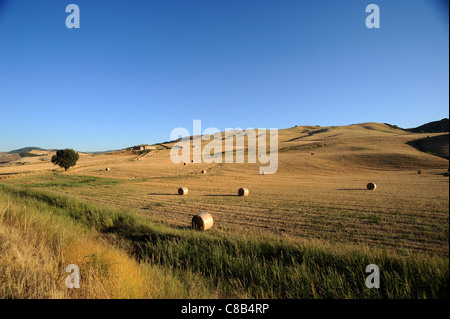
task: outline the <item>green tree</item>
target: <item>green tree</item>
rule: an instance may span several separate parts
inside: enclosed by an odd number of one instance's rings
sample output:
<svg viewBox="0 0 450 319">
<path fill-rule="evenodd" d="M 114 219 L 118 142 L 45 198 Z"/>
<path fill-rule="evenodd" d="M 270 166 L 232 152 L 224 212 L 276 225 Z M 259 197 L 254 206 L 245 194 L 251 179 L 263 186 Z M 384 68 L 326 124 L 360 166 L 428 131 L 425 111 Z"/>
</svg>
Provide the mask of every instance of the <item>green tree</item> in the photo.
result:
<svg viewBox="0 0 450 319">
<path fill-rule="evenodd" d="M 63 168 L 64 168 L 66 172 L 69 168 L 75 166 L 77 161 L 79 158 L 79 154 L 75 151 L 72 149 L 66 149 L 62 150 L 58 150 L 56 154 L 56 155 L 53 156 L 51 160 L 53 164 L 58 165 Z"/>
</svg>

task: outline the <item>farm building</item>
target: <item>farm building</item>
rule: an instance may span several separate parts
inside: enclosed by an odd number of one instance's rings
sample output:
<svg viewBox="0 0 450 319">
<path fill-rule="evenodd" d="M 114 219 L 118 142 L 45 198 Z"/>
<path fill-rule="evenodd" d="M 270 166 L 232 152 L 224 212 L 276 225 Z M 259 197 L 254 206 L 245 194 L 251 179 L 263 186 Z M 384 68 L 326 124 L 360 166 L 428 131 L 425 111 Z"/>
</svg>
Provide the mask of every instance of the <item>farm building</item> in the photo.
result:
<svg viewBox="0 0 450 319">
<path fill-rule="evenodd" d="M 133 147 L 134 152 L 135 151 L 152 150 L 156 149 L 156 147 L 155 146 L 145 145 L 141 145 Z"/>
</svg>

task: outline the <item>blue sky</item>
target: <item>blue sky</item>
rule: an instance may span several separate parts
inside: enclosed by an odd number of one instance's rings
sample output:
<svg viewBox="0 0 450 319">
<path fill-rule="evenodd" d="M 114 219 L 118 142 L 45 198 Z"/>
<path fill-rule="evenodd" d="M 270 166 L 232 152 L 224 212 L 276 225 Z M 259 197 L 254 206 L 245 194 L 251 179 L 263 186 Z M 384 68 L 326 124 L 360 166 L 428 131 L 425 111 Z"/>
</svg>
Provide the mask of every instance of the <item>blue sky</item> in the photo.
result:
<svg viewBox="0 0 450 319">
<path fill-rule="evenodd" d="M 203 128 L 215 127 L 221 130 L 238 127 L 285 128 L 297 125 L 343 125 L 365 122 L 387 122 L 407 128 L 449 116 L 449 64 L 448 2 L 431 0 L 385 1 L 214 0 L 162 0 L 158 1 L 88 0 L 0 0 L 0 152 L 27 146 L 49 148 L 72 148 L 82 151 L 97 151 L 121 148 L 142 143 L 154 143 L 168 140 L 172 129 L 182 126 L 192 131 L 192 120 L 201 119 Z M 380 7 L 381 29 L 367 29 L 365 6 L 374 2 Z M 65 7 L 72 2 L 80 7 L 81 29 L 67 29 Z"/>
</svg>

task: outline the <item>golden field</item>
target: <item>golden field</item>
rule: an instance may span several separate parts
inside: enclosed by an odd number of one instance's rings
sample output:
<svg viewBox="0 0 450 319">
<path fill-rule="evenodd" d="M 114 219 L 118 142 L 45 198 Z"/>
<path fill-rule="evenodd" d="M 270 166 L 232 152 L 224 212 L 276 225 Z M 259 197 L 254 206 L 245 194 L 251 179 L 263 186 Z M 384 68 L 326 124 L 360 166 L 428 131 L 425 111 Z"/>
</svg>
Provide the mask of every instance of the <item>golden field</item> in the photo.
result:
<svg viewBox="0 0 450 319">
<path fill-rule="evenodd" d="M 77 165 L 65 172 L 50 163 L 52 153 L 0 165 L 0 183 L 29 190 L 70 197 L 107 207 L 123 209 L 147 221 L 182 232 L 189 231 L 192 216 L 200 212 L 208 212 L 214 217 L 214 226 L 206 236 L 242 237 L 257 240 L 269 237 L 282 242 L 294 243 L 319 243 L 323 246 L 338 247 L 354 247 L 368 253 L 371 249 L 385 251 L 400 256 L 415 254 L 429 258 L 449 258 L 449 178 L 443 175 L 449 168 L 448 159 L 432 155 L 434 149 L 448 155 L 448 133 L 434 134 L 412 134 L 388 125 L 376 123 L 365 123 L 339 127 L 300 126 L 279 131 L 279 166 L 275 175 L 259 175 L 260 164 L 190 163 L 186 165 L 172 163 L 170 156 L 170 142 L 137 161 L 138 152 L 122 151 L 98 154 L 81 154 Z M 432 147 L 428 153 L 418 151 L 411 142 L 425 138 L 432 139 L 446 134 L 447 138 Z M 237 197 L 239 187 L 249 188 L 249 197 Z M 178 187 L 188 187 L 188 196 L 177 196 Z M 368 182 L 375 182 L 378 188 L 372 192 L 365 188 Z M 443 265 L 448 277 L 448 263 Z M 17 162 L 30 162 L 20 166 Z M 243 294 L 238 296 L 256 296 Z"/>
<path fill-rule="evenodd" d="M 411 134 L 379 124 L 370 123 L 352 126 L 332 128 L 298 127 L 279 131 L 279 169 L 274 175 L 260 175 L 258 170 L 261 164 L 173 164 L 169 156 L 171 150 L 155 150 L 141 160 L 135 160 L 138 155 L 132 152 L 118 152 L 96 155 L 83 154 L 77 166 L 66 173 L 54 171 L 56 167 L 47 161 L 43 162 L 33 158 L 34 164 L 0 167 L 0 177 L 26 176 L 4 181 L 13 184 L 28 184 L 102 203 L 130 208 L 155 221 L 178 227 L 188 227 L 193 214 L 206 210 L 213 215 L 216 229 L 234 232 L 248 231 L 263 235 L 268 232 L 276 235 L 306 238 L 323 238 L 340 242 L 368 243 L 394 248 L 403 248 L 448 255 L 448 179 L 441 175 L 448 170 L 448 160 L 421 152 L 405 143 L 425 137 L 431 134 Z M 114 179 L 111 183 L 93 182 L 83 182 L 82 176 Z M 250 189 L 250 196 L 243 198 L 236 196 L 240 186 Z M 189 196 L 177 196 L 177 189 L 183 186 L 189 189 Z M 367 182 L 376 182 L 376 191 L 366 191 Z M 81 182 L 77 188 L 70 185 L 70 176 Z M 303 131 L 327 131 L 308 135 Z M 67 182 L 60 181 L 60 175 L 67 175 Z M 416 173 L 420 168 L 425 174 Z M 317 148 L 317 142 L 325 145 Z M 207 170 L 207 174 L 201 174 L 201 170 Z"/>
</svg>

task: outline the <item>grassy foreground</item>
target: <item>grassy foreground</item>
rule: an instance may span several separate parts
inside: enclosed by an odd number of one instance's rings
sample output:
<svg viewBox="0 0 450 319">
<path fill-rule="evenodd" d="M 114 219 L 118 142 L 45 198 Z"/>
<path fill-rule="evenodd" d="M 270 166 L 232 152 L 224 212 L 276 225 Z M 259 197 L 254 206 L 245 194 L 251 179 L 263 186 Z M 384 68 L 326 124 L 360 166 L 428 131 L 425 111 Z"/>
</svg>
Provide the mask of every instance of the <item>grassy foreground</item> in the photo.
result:
<svg viewBox="0 0 450 319">
<path fill-rule="evenodd" d="M 449 289 L 449 262 L 447 258 L 415 253 L 398 254 L 361 246 L 334 245 L 321 242 L 281 241 L 274 237 L 260 238 L 240 237 L 214 231 L 203 233 L 156 224 L 131 212 L 99 205 L 69 197 L 31 189 L 0 184 L 0 298 L 447 298 Z M 65 286 L 65 267 L 69 264 L 79 265 L 81 274 L 81 288 L 69 290 Z M 381 289 L 368 289 L 365 285 L 365 267 L 370 264 L 378 264 L 381 274 Z"/>
</svg>

